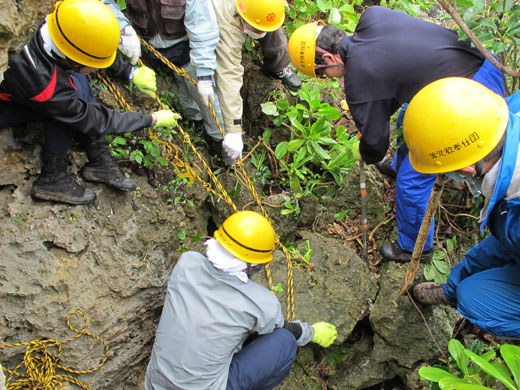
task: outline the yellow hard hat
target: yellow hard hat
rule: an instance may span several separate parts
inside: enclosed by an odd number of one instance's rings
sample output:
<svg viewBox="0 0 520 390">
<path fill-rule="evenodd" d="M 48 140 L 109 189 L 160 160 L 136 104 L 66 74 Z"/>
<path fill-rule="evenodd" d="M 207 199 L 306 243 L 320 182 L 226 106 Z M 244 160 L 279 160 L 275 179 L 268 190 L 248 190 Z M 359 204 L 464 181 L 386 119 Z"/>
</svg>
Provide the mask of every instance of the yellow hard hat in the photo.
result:
<svg viewBox="0 0 520 390">
<path fill-rule="evenodd" d="M 403 126 L 404 137 L 410 152 L 409 156 L 412 167 L 422 173 L 441 173 L 455 171 L 471 165 L 481 160 L 492 151 L 499 142 L 505 132 L 508 121 L 508 107 L 504 99 L 479 83 L 470 79 L 457 77 L 449 77 L 432 82 L 418 92 L 410 102 L 405 114 Z"/>
<path fill-rule="evenodd" d="M 288 47 L 289 56 L 296 69 L 308 76 L 317 77 L 315 71 L 315 61 L 316 39 L 316 29 L 319 22 L 313 22 L 301 26 L 294 31 L 289 40 Z"/>
<path fill-rule="evenodd" d="M 117 19 L 110 9 L 98 0 L 64 0 L 56 3 L 54 11 L 48 15 L 47 21 L 51 38 L 59 50 L 68 58 L 82 65 L 97 68 L 107 68 L 114 62 L 120 39 L 120 31 Z"/>
<path fill-rule="evenodd" d="M 281 27 L 284 21 L 285 15 L 285 4 L 284 0 L 236 0 L 236 8 L 240 16 L 251 26 L 261 31 L 269 32 L 274 31 Z"/>
<path fill-rule="evenodd" d="M 263 215 L 250 211 L 240 211 L 228 217 L 214 234 L 215 239 L 229 252 L 234 256 L 248 263 L 257 264 L 262 264 L 271 261 L 273 257 L 272 254 L 275 248 L 275 232 L 270 222 Z"/>
</svg>

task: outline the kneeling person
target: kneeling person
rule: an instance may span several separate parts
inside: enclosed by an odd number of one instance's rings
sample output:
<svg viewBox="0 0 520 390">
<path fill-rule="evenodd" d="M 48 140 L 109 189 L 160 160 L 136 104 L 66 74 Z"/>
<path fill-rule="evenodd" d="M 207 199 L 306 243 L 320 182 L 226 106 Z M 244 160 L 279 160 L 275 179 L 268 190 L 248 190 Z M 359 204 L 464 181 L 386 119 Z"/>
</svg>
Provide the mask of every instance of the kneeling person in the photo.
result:
<svg viewBox="0 0 520 390">
<path fill-rule="evenodd" d="M 250 276 L 272 260 L 275 241 L 275 233 L 269 221 L 259 214 L 247 210 L 232 214 L 215 233 L 214 238 L 206 242 L 206 256 L 196 252 L 187 252 L 182 255 L 175 267 L 168 283 L 167 294 L 146 375 L 145 388 L 149 390 L 184 389 L 234 389 L 272 389 L 283 381 L 290 371 L 297 347 L 312 341 L 324 347 L 330 346 L 338 335 L 333 325 L 321 321 L 313 325 L 301 321 L 289 322 L 284 320 L 279 301 L 269 290 L 250 280 Z"/>
</svg>

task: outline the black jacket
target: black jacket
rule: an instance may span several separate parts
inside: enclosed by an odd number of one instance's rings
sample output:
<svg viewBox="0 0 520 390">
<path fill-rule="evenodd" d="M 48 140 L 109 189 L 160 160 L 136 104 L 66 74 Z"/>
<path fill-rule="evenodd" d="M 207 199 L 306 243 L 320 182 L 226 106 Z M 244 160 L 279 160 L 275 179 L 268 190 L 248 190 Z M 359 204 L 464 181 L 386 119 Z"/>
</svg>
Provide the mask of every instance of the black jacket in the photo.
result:
<svg viewBox="0 0 520 390">
<path fill-rule="evenodd" d="M 65 67 L 47 54 L 43 48 L 43 42 L 38 28 L 36 33 L 20 53 L 10 56 L 9 61 L 9 69 L 5 72 L 3 81 L 0 85 L 0 100 L 8 101 L 32 108 L 44 118 L 56 121 L 77 132 L 92 134 L 116 134 L 135 131 L 151 125 L 152 119 L 151 114 L 142 114 L 135 112 L 120 112 L 97 103 L 88 103 L 76 97 L 76 89 L 70 76 L 72 70 Z M 118 56 L 112 67 L 115 74 L 127 78 L 132 67 Z"/>
<path fill-rule="evenodd" d="M 345 37 L 340 44 L 340 54 L 345 64 L 344 83 L 345 92 L 350 111 L 362 136 L 360 144 L 360 152 L 364 161 L 370 164 L 378 162 L 384 157 L 389 145 L 389 120 L 392 115 L 403 103 L 407 103 L 421 88 L 438 79 L 446 77 L 463 77 L 472 78 L 485 61 L 483 55 L 466 41 L 460 41 L 456 32 L 426 21 L 395 11 L 377 6 L 373 6 L 364 11 L 353 35 Z"/>
</svg>

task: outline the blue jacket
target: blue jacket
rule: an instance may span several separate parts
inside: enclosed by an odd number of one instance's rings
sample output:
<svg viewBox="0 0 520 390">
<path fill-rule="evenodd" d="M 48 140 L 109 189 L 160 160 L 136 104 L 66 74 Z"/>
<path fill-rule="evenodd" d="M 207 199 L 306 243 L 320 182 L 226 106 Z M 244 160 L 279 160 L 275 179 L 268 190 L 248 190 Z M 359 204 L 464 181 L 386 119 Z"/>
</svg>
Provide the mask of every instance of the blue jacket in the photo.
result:
<svg viewBox="0 0 520 390">
<path fill-rule="evenodd" d="M 511 185 L 513 177 L 518 177 L 520 172 L 514 170 L 517 163 L 520 138 L 520 117 L 515 114 L 520 111 L 520 91 L 506 99 L 509 107 L 509 119 L 506 131 L 506 140 L 503 151 L 501 163 L 496 181 L 487 210 L 482 219 L 482 230 L 487 224 L 492 233 L 482 241 L 466 252 L 463 260 L 453 268 L 443 291 L 450 300 L 456 300 L 456 290 L 459 283 L 467 277 L 488 269 L 504 266 L 512 260 L 520 265 L 520 191 L 506 199 L 507 191 Z"/>
</svg>

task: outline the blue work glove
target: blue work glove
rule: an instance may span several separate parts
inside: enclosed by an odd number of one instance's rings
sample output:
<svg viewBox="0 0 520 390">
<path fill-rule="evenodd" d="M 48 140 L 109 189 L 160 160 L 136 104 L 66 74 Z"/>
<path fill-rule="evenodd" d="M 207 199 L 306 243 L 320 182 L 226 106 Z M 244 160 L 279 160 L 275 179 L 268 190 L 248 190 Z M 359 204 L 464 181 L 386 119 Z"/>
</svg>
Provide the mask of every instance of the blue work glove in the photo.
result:
<svg viewBox="0 0 520 390">
<path fill-rule="evenodd" d="M 133 74 L 132 81 L 139 90 L 151 97 L 154 98 L 156 97 L 156 92 L 157 88 L 156 83 L 156 77 L 155 72 L 151 69 L 145 66 L 137 67 Z"/>
<path fill-rule="evenodd" d="M 160 110 L 152 114 L 153 121 L 151 126 L 173 126 L 177 124 L 177 120 L 179 120 L 182 118 L 181 115 L 171 110 Z"/>
<path fill-rule="evenodd" d="M 325 322 L 319 322 L 312 325 L 314 331 L 314 335 L 311 341 L 316 343 L 323 347 L 328 347 L 334 342 L 337 337 L 337 331 L 335 326 L 329 323 Z"/>
</svg>

